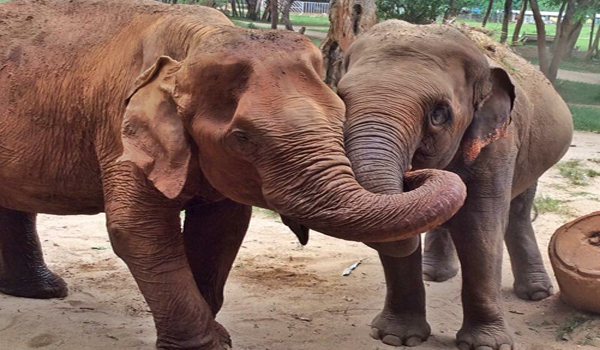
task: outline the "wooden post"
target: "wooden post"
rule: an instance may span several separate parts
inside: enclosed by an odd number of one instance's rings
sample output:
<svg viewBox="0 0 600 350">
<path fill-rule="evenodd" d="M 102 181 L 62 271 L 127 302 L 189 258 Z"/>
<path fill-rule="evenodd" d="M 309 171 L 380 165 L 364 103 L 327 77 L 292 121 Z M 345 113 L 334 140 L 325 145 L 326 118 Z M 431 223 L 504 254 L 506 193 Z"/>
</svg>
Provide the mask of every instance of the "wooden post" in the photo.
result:
<svg viewBox="0 0 600 350">
<path fill-rule="evenodd" d="M 344 53 L 355 39 L 359 35 L 377 23 L 376 8 L 374 0 L 331 0 L 329 16 L 330 22 L 330 28 L 326 38 L 323 42 L 321 48 L 324 57 L 325 81 L 330 87 L 335 88 L 341 76 L 341 65 Z"/>
</svg>

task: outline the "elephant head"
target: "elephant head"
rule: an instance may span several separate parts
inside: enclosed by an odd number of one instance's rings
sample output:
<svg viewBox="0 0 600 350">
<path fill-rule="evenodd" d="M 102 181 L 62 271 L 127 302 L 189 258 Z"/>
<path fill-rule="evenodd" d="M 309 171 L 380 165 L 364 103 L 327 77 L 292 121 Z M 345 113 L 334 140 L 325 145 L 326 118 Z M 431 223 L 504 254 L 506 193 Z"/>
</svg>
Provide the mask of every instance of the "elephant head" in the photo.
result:
<svg viewBox="0 0 600 350">
<path fill-rule="evenodd" d="M 499 67 L 492 66 L 481 49 L 460 31 L 450 26 L 436 25 L 419 26 L 399 21 L 389 21 L 377 25 L 352 44 L 345 58 L 345 73 L 338 85 L 338 92 L 346 104 L 347 116 L 345 131 L 346 150 L 358 182 L 370 192 L 397 196 L 411 186 L 407 184 L 405 174 L 408 169 L 445 169 L 453 162 L 471 164 L 485 146 L 500 138 L 506 133 L 515 96 L 515 89 L 506 71 Z M 415 238 L 404 242 L 406 249 L 397 255 L 410 254 L 419 245 Z M 422 211 L 435 210 L 425 197 L 412 205 Z M 431 191 L 426 197 L 439 195 Z M 376 245 L 380 251 L 384 246 Z"/>
<path fill-rule="evenodd" d="M 121 159 L 134 162 L 161 193 L 172 199 L 178 197 L 189 178 L 190 158 L 197 157 L 204 177 L 223 195 L 241 203 L 273 209 L 293 221 L 335 237 L 359 241 L 392 241 L 414 236 L 450 217 L 462 204 L 466 195 L 464 184 L 455 174 L 437 171 L 420 171 L 406 177 L 415 191 L 395 194 L 377 194 L 365 190 L 356 180 L 343 146 L 344 103 L 320 79 L 322 64 L 320 52 L 308 39 L 296 33 L 246 30 L 232 27 L 216 27 L 187 49 L 187 56 L 179 60 L 162 56 L 137 79 L 125 112 L 122 130 L 124 153 Z"/>
</svg>

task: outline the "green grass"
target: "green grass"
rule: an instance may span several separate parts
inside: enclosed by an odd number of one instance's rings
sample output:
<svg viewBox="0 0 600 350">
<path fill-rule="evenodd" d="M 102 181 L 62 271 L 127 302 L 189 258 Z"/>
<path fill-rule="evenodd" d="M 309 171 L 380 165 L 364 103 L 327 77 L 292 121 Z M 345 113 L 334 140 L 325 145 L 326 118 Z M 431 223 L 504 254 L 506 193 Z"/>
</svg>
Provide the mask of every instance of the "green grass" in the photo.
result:
<svg viewBox="0 0 600 350">
<path fill-rule="evenodd" d="M 290 14 L 290 20 L 293 26 L 309 26 L 324 27 L 322 28 L 316 28 L 310 30 L 323 31 L 328 31 L 329 23 L 328 16 L 320 15 L 300 15 Z M 250 20 L 244 17 L 229 17 L 234 22 L 249 22 Z M 271 22 L 256 21 L 254 22 L 269 23 Z"/>
<path fill-rule="evenodd" d="M 558 163 L 556 166 L 563 177 L 568 179 L 572 185 L 583 186 L 589 184 L 589 179 L 600 176 L 600 172 L 594 170 L 589 168 L 585 168 L 581 163 L 581 160 L 575 159 Z"/>
<path fill-rule="evenodd" d="M 290 14 L 290 20 L 292 25 L 305 26 L 328 26 L 330 25 L 329 21 L 329 17 L 326 15 L 300 15 Z"/>
<path fill-rule="evenodd" d="M 576 330 L 592 320 L 592 318 L 586 315 L 575 315 L 565 320 L 562 326 L 556 330 L 556 341 L 564 341 L 572 339 L 573 334 Z"/>
<path fill-rule="evenodd" d="M 589 39 L 591 28 L 591 22 L 585 24 L 582 29 L 576 45 L 580 51 L 587 51 L 589 43 Z M 493 30 L 493 38 L 496 40 L 500 40 L 502 23 L 488 23 L 485 27 Z M 537 34 L 536 26 L 532 23 L 524 23 L 521 28 L 520 35 L 527 34 Z M 556 35 L 556 24 L 546 24 L 545 28 L 546 30 L 546 35 Z M 510 23 L 508 30 L 508 41 L 511 41 L 515 26 L 515 23 Z M 477 21 L 462 20 L 458 20 L 458 22 L 463 22 L 473 26 L 481 26 L 481 23 Z"/>
<path fill-rule="evenodd" d="M 537 207 L 539 214 L 550 213 L 556 213 L 556 214 L 569 216 L 573 215 L 571 208 L 564 204 L 562 200 L 556 199 L 548 196 L 542 195 L 538 195 L 534 200 L 535 206 Z"/>
<path fill-rule="evenodd" d="M 324 27 L 322 28 L 313 28 L 309 29 L 309 30 L 317 32 L 323 32 L 325 33 L 329 32 L 329 27 Z"/>
<path fill-rule="evenodd" d="M 559 69 L 574 71 L 585 72 L 600 74 L 600 62 L 596 61 L 589 62 L 589 63 L 580 58 L 572 57 L 574 58 L 566 58 L 561 61 L 559 65 Z M 539 59 L 536 57 L 528 57 L 522 56 L 526 59 L 535 65 L 539 65 Z"/>
<path fill-rule="evenodd" d="M 575 130 L 588 131 L 600 133 L 600 108 L 596 108 L 579 106 L 572 106 L 571 104 L 570 108 L 573 118 L 574 126 Z"/>
<path fill-rule="evenodd" d="M 585 83 L 569 81 L 557 79 L 555 82 L 555 87 L 557 91 L 567 103 L 575 104 L 596 105 L 600 105 L 600 85 L 589 84 Z"/>
</svg>

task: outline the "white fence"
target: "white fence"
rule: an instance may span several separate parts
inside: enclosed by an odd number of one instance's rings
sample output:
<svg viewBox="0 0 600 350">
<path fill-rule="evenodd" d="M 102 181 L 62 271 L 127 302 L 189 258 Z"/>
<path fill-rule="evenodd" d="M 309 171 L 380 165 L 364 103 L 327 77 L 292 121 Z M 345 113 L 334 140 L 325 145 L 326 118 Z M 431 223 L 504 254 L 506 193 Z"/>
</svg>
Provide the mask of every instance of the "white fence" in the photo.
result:
<svg viewBox="0 0 600 350">
<path fill-rule="evenodd" d="M 302 11 L 300 12 L 295 12 L 293 13 L 298 13 L 321 14 L 329 14 L 330 4 L 328 3 L 306 2 L 299 1 L 293 3 L 292 10 L 296 4 L 300 5 Z"/>
<path fill-rule="evenodd" d="M 329 14 L 330 4 L 328 3 L 307 2 L 301 1 L 294 1 L 290 9 L 290 13 L 299 14 Z M 261 9 L 265 9 L 267 4 L 269 0 L 261 0 Z M 283 7 L 284 1 L 278 1 L 280 11 Z"/>
</svg>

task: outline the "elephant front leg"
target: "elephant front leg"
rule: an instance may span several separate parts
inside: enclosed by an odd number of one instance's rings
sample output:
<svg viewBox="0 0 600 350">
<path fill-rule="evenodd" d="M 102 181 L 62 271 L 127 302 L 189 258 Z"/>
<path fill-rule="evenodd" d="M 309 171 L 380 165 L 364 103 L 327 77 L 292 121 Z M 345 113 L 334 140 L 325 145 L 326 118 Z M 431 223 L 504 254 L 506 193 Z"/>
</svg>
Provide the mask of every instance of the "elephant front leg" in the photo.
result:
<svg viewBox="0 0 600 350">
<path fill-rule="evenodd" d="M 383 310 L 372 322 L 371 336 L 375 339 L 380 339 L 386 344 L 394 346 L 418 346 L 430 336 L 431 329 L 426 320 L 425 307 L 425 291 L 422 278 L 421 261 L 421 245 L 411 255 L 401 258 L 388 256 L 380 253 L 380 258 L 384 269 L 387 291 Z"/>
<path fill-rule="evenodd" d="M 107 224 L 113 248 L 116 254 L 125 261 L 138 285 L 152 313 L 157 331 L 157 348 L 163 350 L 185 349 L 190 350 L 225 350 L 227 345 L 221 343 L 211 309 L 198 290 L 186 256 L 180 222 L 180 209 L 165 198 L 161 201 L 155 191 L 144 188 L 135 188 L 126 181 L 119 181 L 120 186 L 108 186 L 106 206 Z"/>
<path fill-rule="evenodd" d="M 464 314 L 463 324 L 457 336 L 459 350 L 511 350 L 513 342 L 502 310 L 500 289 L 501 281 L 503 238 L 508 219 L 508 210 L 510 199 L 510 186 L 507 191 L 503 179 L 484 178 L 468 185 L 469 195 L 465 204 L 456 216 L 447 223 L 456 247 L 462 270 L 462 298 Z"/>
<path fill-rule="evenodd" d="M 10 295 L 21 297 L 46 299 L 47 298 L 64 298 L 68 293 L 67 285 L 59 276 L 50 271 L 44 262 L 42 250 L 36 230 L 36 214 L 21 212 L 0 207 L 0 292 Z"/>
<path fill-rule="evenodd" d="M 224 287 L 234 261 L 241 245 L 250 221 L 252 208 L 227 199 L 217 203 L 193 205 L 186 209 L 184 229 L 185 250 L 197 287 L 209 306 L 214 318 L 222 307 L 224 299 Z M 225 328 L 215 322 L 221 342 L 231 345 L 231 339 Z"/>
</svg>

